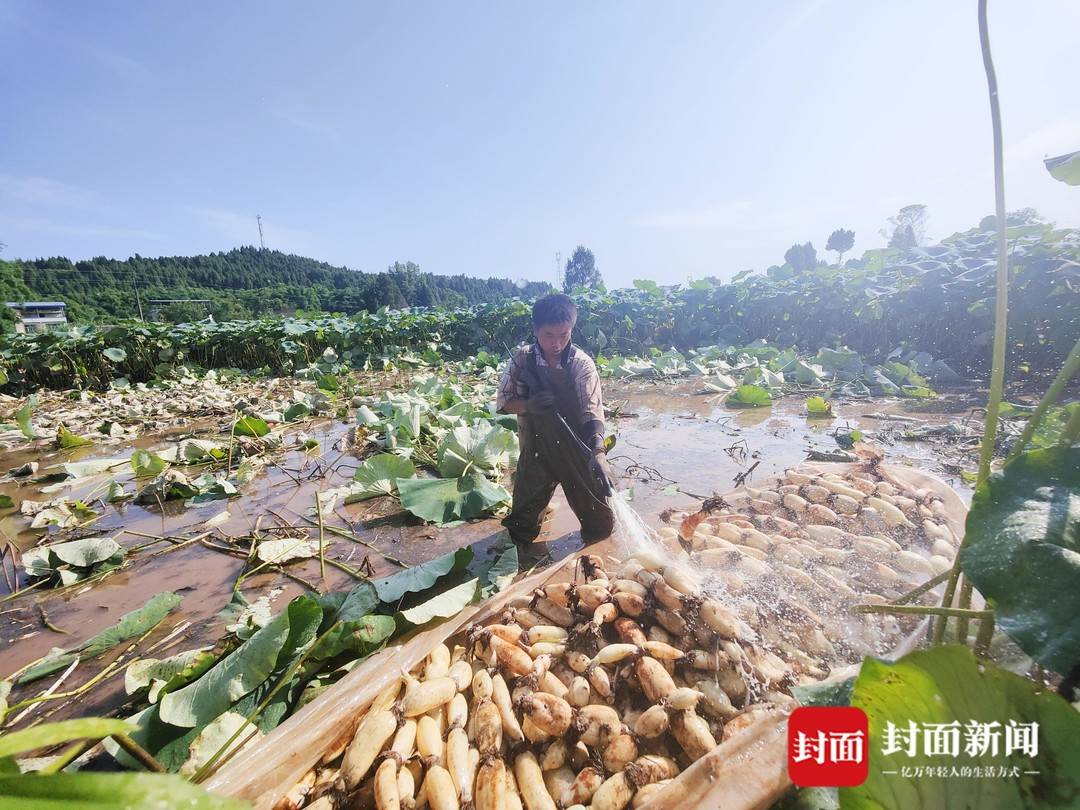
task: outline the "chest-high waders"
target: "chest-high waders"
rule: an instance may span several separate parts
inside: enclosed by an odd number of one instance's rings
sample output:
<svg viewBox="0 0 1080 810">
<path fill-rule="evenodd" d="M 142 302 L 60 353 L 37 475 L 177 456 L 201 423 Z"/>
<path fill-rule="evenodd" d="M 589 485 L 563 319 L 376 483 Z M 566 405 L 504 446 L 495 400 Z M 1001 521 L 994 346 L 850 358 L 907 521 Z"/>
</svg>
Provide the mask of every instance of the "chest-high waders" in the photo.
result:
<svg viewBox="0 0 1080 810">
<path fill-rule="evenodd" d="M 551 500 L 556 486 L 561 484 L 570 507 L 580 522 L 582 539 L 587 543 L 610 537 L 615 518 L 607 502 L 608 490 L 589 470 L 588 459 L 560 421 L 559 413 L 584 442 L 591 438 L 582 435 L 583 417 L 580 399 L 566 368 L 567 352 L 563 356 L 562 368 L 539 367 L 534 352 L 529 352 L 525 378 L 534 382 L 554 394 L 556 412 L 520 414 L 518 418 L 520 454 L 514 478 L 512 512 L 502 521 L 515 542 L 533 542 L 540 533 L 543 512 Z"/>
</svg>

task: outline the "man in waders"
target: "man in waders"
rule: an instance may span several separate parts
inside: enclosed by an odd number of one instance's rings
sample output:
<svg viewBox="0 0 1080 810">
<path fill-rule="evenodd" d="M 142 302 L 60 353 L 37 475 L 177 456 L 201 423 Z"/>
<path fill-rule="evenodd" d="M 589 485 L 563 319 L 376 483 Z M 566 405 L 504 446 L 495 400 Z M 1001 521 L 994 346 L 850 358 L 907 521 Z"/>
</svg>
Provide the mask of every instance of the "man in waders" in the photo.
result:
<svg viewBox="0 0 1080 810">
<path fill-rule="evenodd" d="M 532 311 L 535 342 L 520 349 L 510 361 L 501 381 L 497 401 L 498 412 L 517 414 L 520 455 L 514 479 L 512 511 L 503 523 L 515 543 L 531 543 L 539 536 L 544 513 L 557 485 L 561 484 L 567 501 L 580 522 L 582 539 L 587 543 L 610 537 L 615 519 L 608 503 L 612 478 L 604 443 L 604 414 L 599 376 L 593 359 L 570 342 L 577 315 L 575 304 L 567 295 L 553 294 L 536 301 Z"/>
</svg>

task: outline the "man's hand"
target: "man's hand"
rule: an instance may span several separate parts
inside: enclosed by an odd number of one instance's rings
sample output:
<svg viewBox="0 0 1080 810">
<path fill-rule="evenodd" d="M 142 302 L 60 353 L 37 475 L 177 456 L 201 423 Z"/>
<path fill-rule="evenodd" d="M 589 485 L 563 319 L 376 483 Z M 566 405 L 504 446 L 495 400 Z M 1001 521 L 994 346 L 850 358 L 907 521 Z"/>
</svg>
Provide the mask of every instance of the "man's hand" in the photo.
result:
<svg viewBox="0 0 1080 810">
<path fill-rule="evenodd" d="M 604 452 L 601 452 L 593 454 L 589 462 L 589 470 L 593 477 L 600 481 L 614 482 L 614 475 Z"/>
<path fill-rule="evenodd" d="M 536 414 L 549 412 L 554 409 L 555 401 L 554 395 L 547 390 L 539 390 L 528 398 L 526 402 L 526 409 L 529 414 Z"/>
</svg>

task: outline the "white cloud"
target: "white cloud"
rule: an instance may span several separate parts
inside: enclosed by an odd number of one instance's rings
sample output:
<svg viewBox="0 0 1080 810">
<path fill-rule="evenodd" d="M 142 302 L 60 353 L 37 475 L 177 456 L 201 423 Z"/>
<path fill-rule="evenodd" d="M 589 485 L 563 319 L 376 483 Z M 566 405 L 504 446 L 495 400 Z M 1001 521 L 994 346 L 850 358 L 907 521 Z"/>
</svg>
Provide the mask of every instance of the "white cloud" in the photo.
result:
<svg viewBox="0 0 1080 810">
<path fill-rule="evenodd" d="M 258 225 L 255 214 L 245 214 L 223 209 L 203 207 L 190 207 L 191 212 L 208 226 L 217 231 L 234 245 L 257 245 L 259 240 Z M 316 239 L 314 232 L 277 225 L 271 218 L 263 217 L 263 229 L 267 248 L 311 256 L 315 251 Z"/>
<path fill-rule="evenodd" d="M 99 207 L 98 195 L 94 191 L 49 178 L 32 176 L 17 176 L 0 174 L 0 200 L 5 199 L 25 204 L 79 208 Z"/>
<path fill-rule="evenodd" d="M 161 234 L 147 230 L 72 222 L 59 222 L 53 219 L 41 217 L 14 217 L 0 214 L 0 226 L 7 231 L 16 232 L 94 238 L 155 239 L 161 238 Z"/>
</svg>

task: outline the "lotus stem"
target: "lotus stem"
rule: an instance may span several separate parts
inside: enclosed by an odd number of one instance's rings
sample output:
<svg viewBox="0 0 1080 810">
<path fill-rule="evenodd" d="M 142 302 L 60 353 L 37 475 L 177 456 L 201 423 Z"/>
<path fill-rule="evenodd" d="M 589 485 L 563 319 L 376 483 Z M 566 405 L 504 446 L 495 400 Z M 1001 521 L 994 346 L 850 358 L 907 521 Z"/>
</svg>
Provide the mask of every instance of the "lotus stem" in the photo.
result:
<svg viewBox="0 0 1080 810">
<path fill-rule="evenodd" d="M 166 773 L 166 768 L 147 751 L 130 737 L 128 734 L 117 734 L 112 737 L 123 750 L 139 762 L 146 770 L 157 773 Z"/>
<path fill-rule="evenodd" d="M 318 528 L 319 532 L 318 541 L 318 545 L 320 568 L 320 578 L 325 581 L 325 571 L 324 540 L 325 536 L 323 516 L 321 506 L 321 502 L 317 491 L 314 496 L 318 523 Z"/>
<path fill-rule="evenodd" d="M 941 617 L 960 617 L 968 619 L 985 619 L 993 615 L 992 611 L 933 606 L 878 604 L 865 604 L 853 606 L 853 612 L 861 614 L 929 615 Z"/>
<path fill-rule="evenodd" d="M 989 95 L 993 142 L 993 150 L 997 253 L 996 298 L 991 377 L 984 432 L 980 448 L 980 458 L 976 485 L 980 487 L 989 475 L 994 452 L 1000 407 L 1003 393 L 1008 310 L 1008 280 L 1007 229 L 1003 161 L 1003 135 L 997 81 L 991 53 L 987 15 L 987 0 L 979 0 L 978 13 L 980 44 Z M 948 605 L 954 593 L 960 570 L 958 554 L 952 570 L 942 605 Z M 935 644 L 940 643 L 945 635 L 947 617 L 942 615 L 935 626 L 933 640 Z M 960 594 L 959 607 L 964 610 L 970 606 L 972 588 L 966 582 Z M 966 640 L 968 624 L 966 616 L 958 618 L 958 635 Z M 966 534 L 960 549 L 967 545 L 968 539 Z"/>
<path fill-rule="evenodd" d="M 899 597 L 893 600 L 890 604 L 895 605 L 902 605 L 933 589 L 938 585 L 945 581 L 950 577 L 951 569 L 939 574 Z"/>
</svg>

